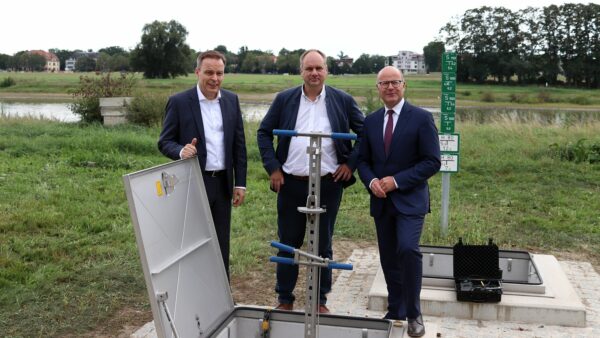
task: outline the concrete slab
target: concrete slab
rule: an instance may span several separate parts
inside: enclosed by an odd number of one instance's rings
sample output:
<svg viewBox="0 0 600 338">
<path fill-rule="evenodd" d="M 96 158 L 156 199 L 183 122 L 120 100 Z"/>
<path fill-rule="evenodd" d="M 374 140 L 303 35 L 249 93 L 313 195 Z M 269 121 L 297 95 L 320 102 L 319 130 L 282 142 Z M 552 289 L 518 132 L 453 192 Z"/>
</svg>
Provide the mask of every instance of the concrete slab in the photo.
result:
<svg viewBox="0 0 600 338">
<path fill-rule="evenodd" d="M 504 293 L 500 303 L 485 303 L 457 302 L 454 288 L 423 286 L 421 294 L 421 305 L 423 314 L 436 316 L 451 317 L 462 319 L 487 320 L 571 326 L 576 327 L 586 327 L 586 309 L 554 256 L 548 255 L 533 255 L 533 259 L 544 281 L 545 289 L 544 294 L 533 294 L 517 293 L 508 291 Z M 368 295 L 368 309 L 375 311 L 384 311 L 387 307 L 387 289 L 381 268 L 379 268 Z"/>
</svg>

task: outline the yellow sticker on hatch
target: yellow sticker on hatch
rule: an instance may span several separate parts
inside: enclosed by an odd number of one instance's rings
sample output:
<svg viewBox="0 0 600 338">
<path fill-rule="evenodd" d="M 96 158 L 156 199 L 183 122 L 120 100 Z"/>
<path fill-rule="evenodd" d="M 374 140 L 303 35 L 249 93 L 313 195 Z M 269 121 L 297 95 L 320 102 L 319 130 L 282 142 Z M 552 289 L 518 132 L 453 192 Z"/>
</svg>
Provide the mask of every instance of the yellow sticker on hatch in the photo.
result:
<svg viewBox="0 0 600 338">
<path fill-rule="evenodd" d="M 159 197 L 163 195 L 164 194 L 163 191 L 162 185 L 161 181 L 156 181 L 155 185 L 156 185 L 157 196 L 159 196 Z"/>
</svg>

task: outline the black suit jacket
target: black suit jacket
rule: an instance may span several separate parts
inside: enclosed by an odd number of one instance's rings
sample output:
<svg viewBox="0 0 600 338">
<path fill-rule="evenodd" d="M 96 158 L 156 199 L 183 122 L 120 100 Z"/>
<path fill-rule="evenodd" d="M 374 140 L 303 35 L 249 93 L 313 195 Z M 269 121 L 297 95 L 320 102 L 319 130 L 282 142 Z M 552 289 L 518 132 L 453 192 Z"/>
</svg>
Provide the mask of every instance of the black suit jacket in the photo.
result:
<svg viewBox="0 0 600 338">
<path fill-rule="evenodd" d="M 275 98 L 267 113 L 263 119 L 257 132 L 257 140 L 264 168 L 269 175 L 274 171 L 281 168 L 287 159 L 291 137 L 279 137 L 276 151 L 273 145 L 273 129 L 295 130 L 296 123 L 302 92 L 302 85 L 280 92 Z M 326 85 L 326 93 L 325 100 L 328 118 L 333 132 L 347 133 L 351 130 L 360 137 L 364 120 L 364 116 L 354 99 L 348 94 L 341 90 Z M 334 143 L 338 164 L 347 164 L 352 170 L 356 169 L 358 157 L 358 146 L 360 139 L 356 141 L 353 148 L 351 140 L 343 140 L 335 139 Z M 350 181 L 345 183 L 345 187 L 357 181 L 353 176 Z"/>
<path fill-rule="evenodd" d="M 158 148 L 164 155 L 174 160 L 180 159 L 180 151 L 187 144 L 191 142 L 193 138 L 197 138 L 197 155 L 201 169 L 205 171 L 207 154 L 205 137 L 197 87 L 193 88 L 170 97 L 167 103 L 163 128 L 158 141 Z M 246 187 L 247 160 L 243 122 L 238 96 L 234 93 L 221 88 L 221 97 L 219 101 L 223 123 L 225 151 L 225 161 L 229 191 L 231 195 L 234 186 Z"/>
</svg>

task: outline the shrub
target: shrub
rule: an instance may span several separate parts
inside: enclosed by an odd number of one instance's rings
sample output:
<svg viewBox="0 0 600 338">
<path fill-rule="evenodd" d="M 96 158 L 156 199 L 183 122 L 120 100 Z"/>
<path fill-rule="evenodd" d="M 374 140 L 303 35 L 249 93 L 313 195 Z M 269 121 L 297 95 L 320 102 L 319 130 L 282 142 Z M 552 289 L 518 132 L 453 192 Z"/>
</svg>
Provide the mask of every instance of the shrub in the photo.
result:
<svg viewBox="0 0 600 338">
<path fill-rule="evenodd" d="M 364 105 L 365 114 L 369 114 L 374 111 L 381 107 L 381 104 L 377 94 L 372 90 L 369 90 L 366 94 L 365 98 Z"/>
<path fill-rule="evenodd" d="M 140 125 L 147 126 L 153 126 L 160 125 L 162 121 L 168 96 L 164 94 L 150 94 L 146 93 L 134 96 L 133 100 L 128 104 L 126 118 L 129 122 Z"/>
<path fill-rule="evenodd" d="M 472 92 L 471 94 L 471 91 L 465 91 L 461 93 L 463 94 L 463 95 L 467 97 L 470 96 L 471 96 Z"/>
<path fill-rule="evenodd" d="M 561 146 L 556 143 L 554 143 L 549 146 L 551 155 L 555 156 L 562 160 L 573 161 L 577 163 L 588 162 L 592 164 L 596 163 L 600 163 L 600 144 L 592 144 L 588 146 L 583 138 L 578 140 L 575 144 L 569 143 L 567 145 Z"/>
<path fill-rule="evenodd" d="M 542 103 L 546 103 L 557 102 L 557 100 L 552 97 L 550 93 L 545 91 L 542 91 L 538 93 L 537 97 L 539 102 Z"/>
<path fill-rule="evenodd" d="M 483 92 L 481 98 L 482 101 L 485 102 L 495 102 L 495 98 L 493 93 L 491 92 Z"/>
<path fill-rule="evenodd" d="M 13 78 L 9 76 L 9 77 L 3 79 L 0 83 L 0 88 L 6 88 L 12 86 L 16 84 L 16 82 Z"/>
<path fill-rule="evenodd" d="M 591 99 L 587 96 L 578 96 L 576 97 L 570 98 L 568 101 L 571 103 L 581 105 L 590 105 L 592 104 Z"/>
<path fill-rule="evenodd" d="M 127 74 L 123 73 L 117 78 L 111 78 L 111 73 L 107 73 L 98 77 L 81 76 L 79 82 L 78 87 L 71 93 L 74 99 L 73 103 L 69 105 L 70 110 L 75 114 L 81 116 L 81 121 L 86 123 L 97 122 L 101 122 L 102 120 L 99 103 L 99 98 L 103 97 L 130 96 L 136 81 L 133 74 Z"/>
</svg>

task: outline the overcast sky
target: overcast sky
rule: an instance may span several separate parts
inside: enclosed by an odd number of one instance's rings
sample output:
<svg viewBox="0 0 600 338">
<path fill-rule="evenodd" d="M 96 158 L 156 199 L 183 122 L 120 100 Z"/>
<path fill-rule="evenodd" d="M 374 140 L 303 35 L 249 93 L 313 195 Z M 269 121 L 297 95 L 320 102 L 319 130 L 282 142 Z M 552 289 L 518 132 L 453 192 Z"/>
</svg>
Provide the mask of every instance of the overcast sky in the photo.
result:
<svg viewBox="0 0 600 338">
<path fill-rule="evenodd" d="M 237 52 L 242 45 L 250 49 L 271 50 L 276 55 L 282 47 L 288 50 L 318 48 L 330 56 L 336 56 L 342 51 L 355 59 L 362 54 L 394 55 L 400 50 L 410 50 L 421 54 L 424 46 L 438 35 L 439 29 L 455 16 L 461 15 L 468 9 L 484 6 L 502 6 L 515 11 L 529 6 L 539 7 L 576 1 L 520 0 L 497 0 L 493 1 L 475 0 L 443 1 L 425 0 L 345 0 L 308 0 L 300 1 L 278 0 L 234 0 L 212 1 L 153 0 L 141 1 L 116 0 L 84 1 L 63 0 L 45 1 L 32 0 L 28 1 L 3 1 L 1 8 L 0 31 L 0 53 L 11 55 L 22 50 L 59 48 L 69 50 L 80 49 L 84 50 L 115 46 L 132 49 L 139 43 L 143 26 L 155 20 L 166 21 L 174 19 L 183 25 L 188 30 L 187 43 L 197 51 L 211 49 L 219 45 L 225 45 L 230 51 Z M 600 4 L 600 0 L 583 1 Z"/>
</svg>

